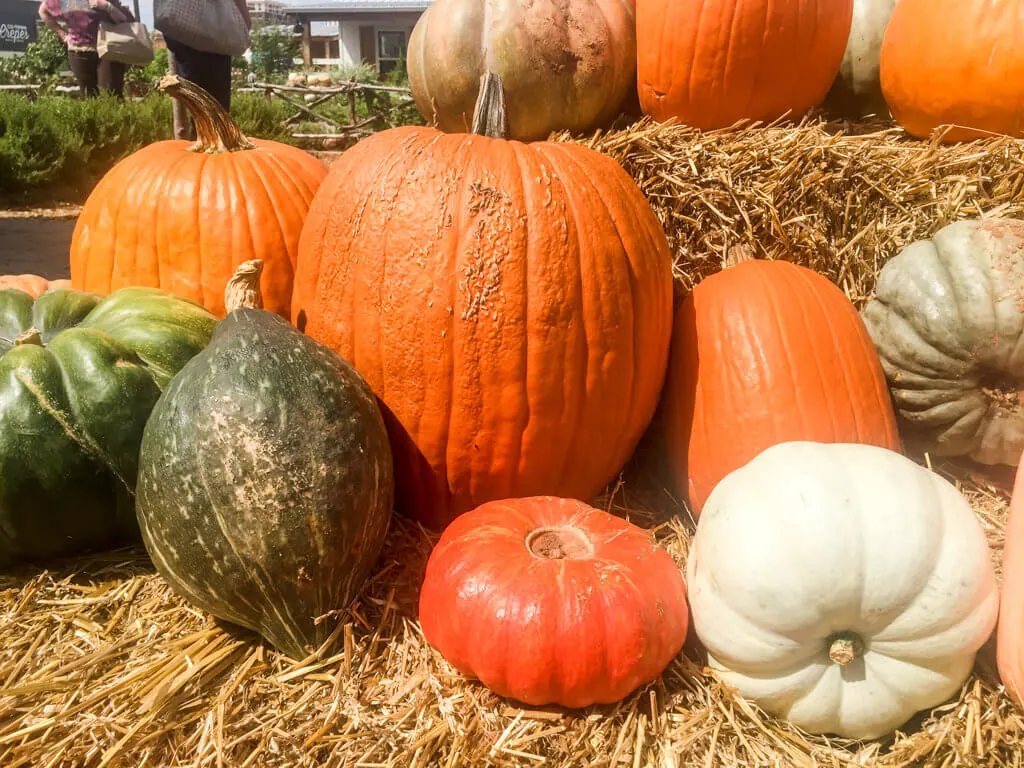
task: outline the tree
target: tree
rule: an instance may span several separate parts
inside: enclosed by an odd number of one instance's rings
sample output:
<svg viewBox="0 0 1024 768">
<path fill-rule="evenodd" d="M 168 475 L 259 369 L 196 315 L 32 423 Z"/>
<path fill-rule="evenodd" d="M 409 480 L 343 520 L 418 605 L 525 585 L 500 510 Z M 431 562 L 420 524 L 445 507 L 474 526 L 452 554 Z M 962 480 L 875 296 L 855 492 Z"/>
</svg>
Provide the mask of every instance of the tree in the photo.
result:
<svg viewBox="0 0 1024 768">
<path fill-rule="evenodd" d="M 23 55 L 0 58 L 0 82 L 27 82 L 49 84 L 57 80 L 61 72 L 68 69 L 67 51 L 64 45 L 50 28 L 40 24 L 37 40 L 28 45 Z"/>
<path fill-rule="evenodd" d="M 274 75 L 286 73 L 292 67 L 294 59 L 298 56 L 299 50 L 298 42 L 293 34 L 285 28 L 278 26 L 269 26 L 259 29 L 254 29 L 251 37 L 252 69 L 265 80 L 269 81 Z"/>
</svg>

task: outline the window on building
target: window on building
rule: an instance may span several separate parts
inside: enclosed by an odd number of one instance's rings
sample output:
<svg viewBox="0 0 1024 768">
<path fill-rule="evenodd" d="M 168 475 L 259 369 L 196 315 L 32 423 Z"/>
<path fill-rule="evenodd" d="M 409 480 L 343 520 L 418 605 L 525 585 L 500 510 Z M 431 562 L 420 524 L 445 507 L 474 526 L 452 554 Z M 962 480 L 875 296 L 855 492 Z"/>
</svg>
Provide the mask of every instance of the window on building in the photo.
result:
<svg viewBox="0 0 1024 768">
<path fill-rule="evenodd" d="M 407 36 L 405 31 L 381 31 L 377 31 L 377 60 L 379 73 L 384 75 L 404 65 L 407 45 Z"/>
<path fill-rule="evenodd" d="M 340 58 L 339 42 L 338 38 L 313 38 L 310 42 L 310 51 L 312 59 L 336 59 Z"/>
</svg>

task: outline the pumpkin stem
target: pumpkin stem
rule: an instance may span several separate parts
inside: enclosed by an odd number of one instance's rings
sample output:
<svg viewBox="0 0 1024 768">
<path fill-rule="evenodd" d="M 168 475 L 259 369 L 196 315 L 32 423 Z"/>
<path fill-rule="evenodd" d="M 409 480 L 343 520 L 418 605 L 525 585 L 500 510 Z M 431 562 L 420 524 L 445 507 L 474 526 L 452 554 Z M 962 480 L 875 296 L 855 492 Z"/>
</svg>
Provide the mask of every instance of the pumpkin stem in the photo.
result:
<svg viewBox="0 0 1024 768">
<path fill-rule="evenodd" d="M 593 547 L 590 541 L 582 531 L 572 527 L 541 527 L 530 532 L 526 538 L 526 545 L 531 554 L 539 559 L 584 559 L 593 555 Z"/>
<path fill-rule="evenodd" d="M 744 262 L 756 260 L 753 248 L 748 244 L 743 243 L 732 246 L 728 251 L 724 261 L 724 268 L 732 267 Z"/>
<path fill-rule="evenodd" d="M 473 134 L 499 139 L 507 139 L 509 132 L 509 126 L 505 96 L 500 76 L 489 72 L 482 76 L 474 113 L 472 129 Z"/>
<path fill-rule="evenodd" d="M 183 102 L 195 125 L 197 140 L 188 150 L 208 154 L 256 149 L 255 145 L 246 138 L 238 126 L 215 98 L 198 85 L 176 75 L 164 75 L 157 86 L 172 97 Z"/>
<path fill-rule="evenodd" d="M 841 666 L 847 666 L 861 656 L 864 652 L 863 641 L 853 633 L 840 633 L 832 637 L 829 649 L 829 657 L 831 661 Z"/>
<path fill-rule="evenodd" d="M 263 268 L 263 260 L 256 259 L 242 263 L 228 282 L 225 289 L 225 305 L 227 314 L 239 309 L 263 309 L 263 301 L 260 286 L 260 279 Z"/>
<path fill-rule="evenodd" d="M 15 346 L 33 345 L 42 346 L 42 339 L 40 331 L 33 326 L 17 337 L 15 341 Z"/>
</svg>

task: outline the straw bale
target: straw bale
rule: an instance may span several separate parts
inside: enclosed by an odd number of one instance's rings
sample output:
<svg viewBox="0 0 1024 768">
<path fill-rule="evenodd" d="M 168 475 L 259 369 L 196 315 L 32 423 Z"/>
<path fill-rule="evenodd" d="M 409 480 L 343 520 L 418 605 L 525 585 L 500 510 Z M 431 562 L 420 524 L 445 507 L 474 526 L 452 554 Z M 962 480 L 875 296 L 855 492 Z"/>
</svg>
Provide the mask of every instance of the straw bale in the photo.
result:
<svg viewBox="0 0 1024 768">
<path fill-rule="evenodd" d="M 660 679 L 617 704 L 573 713 L 556 707 L 523 708 L 459 677 L 424 641 L 416 620 L 417 587 L 434 537 L 408 521 L 396 519 L 379 567 L 363 596 L 344 613 L 338 632 L 319 652 L 301 661 L 286 660 L 249 633 L 214 622 L 173 595 L 138 547 L 64 561 L 41 573 L 28 567 L 0 576 L 0 767 L 60 767 L 385 766 L 748 767 L 759 766 L 879 766 L 883 768 L 1024 765 L 1024 721 L 999 684 L 989 646 L 979 656 L 975 672 L 951 701 L 917 718 L 891 739 L 860 744 L 804 734 L 741 700 L 706 673 L 700 645 L 693 639 Z M 682 290 L 717 269 L 732 246 L 751 247 L 758 256 L 795 259 L 831 276 L 859 303 L 869 294 L 877 268 L 906 244 L 961 216 L 1021 215 L 1024 171 L 1020 142 L 995 140 L 951 147 L 910 141 L 890 128 L 864 130 L 811 120 L 797 126 L 705 133 L 644 123 L 586 141 L 621 161 L 645 190 L 677 249 L 676 273 Z M 653 531 L 682 566 L 693 527 L 686 510 L 652 479 L 642 452 L 601 504 Z M 979 516 L 999 566 L 1008 495 L 1006 480 L 948 463 L 934 468 L 957 480 Z"/>
</svg>

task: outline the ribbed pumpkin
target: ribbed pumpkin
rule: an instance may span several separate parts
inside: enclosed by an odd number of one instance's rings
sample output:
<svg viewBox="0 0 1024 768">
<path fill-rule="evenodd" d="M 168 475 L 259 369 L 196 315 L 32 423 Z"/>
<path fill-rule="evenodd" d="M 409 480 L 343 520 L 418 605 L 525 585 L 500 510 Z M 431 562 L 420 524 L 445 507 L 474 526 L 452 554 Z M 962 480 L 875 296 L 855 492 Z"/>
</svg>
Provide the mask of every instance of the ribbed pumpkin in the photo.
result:
<svg viewBox="0 0 1024 768">
<path fill-rule="evenodd" d="M 419 616 L 426 640 L 463 674 L 477 678 L 497 693 L 534 706 L 557 703 L 571 708 L 614 702 L 658 676 L 682 648 L 689 624 L 683 577 L 669 554 L 658 546 L 649 533 L 627 521 L 574 500 L 538 497 L 489 502 L 461 517 L 446 529 L 428 562 L 420 597 Z"/>
<path fill-rule="evenodd" d="M 103 177 L 85 203 L 74 232 L 71 249 L 71 277 L 74 288 L 104 294 L 129 285 L 158 287 L 201 303 L 218 316 L 224 316 L 223 293 L 236 266 L 255 257 L 265 262 L 262 288 L 267 309 L 288 316 L 298 241 L 310 202 L 327 171 L 323 163 L 300 149 L 275 142 L 246 138 L 219 104 L 196 85 L 171 75 L 161 80 L 161 87 L 187 106 L 195 123 L 198 142 L 160 141 L 125 158 Z"/>
<path fill-rule="evenodd" d="M 526 144 L 483 135 L 442 134 L 430 128 L 408 127 L 381 132 L 357 144 L 336 162 L 313 203 L 300 245 L 293 318 L 296 325 L 352 362 L 382 401 L 395 456 L 398 508 L 435 528 L 488 500 L 519 496 L 550 495 L 587 499 L 601 489 L 623 467 L 654 411 L 663 380 L 671 329 L 671 256 L 665 235 L 641 192 L 613 160 L 581 146 L 546 142 Z M 475 128 L 499 136 L 506 127 L 499 79 L 491 76 L 482 92 Z"/>
<path fill-rule="evenodd" d="M 698 514 L 708 495 L 724 476 L 742 466 L 769 447 L 781 442 L 862 443 L 900 450 L 895 417 L 878 356 L 858 312 L 836 285 L 810 269 L 785 261 L 744 260 L 700 282 L 683 303 L 676 317 L 661 419 L 670 467 L 680 492 L 687 494 L 693 512 Z"/>
<path fill-rule="evenodd" d="M 1024 707 L 1024 470 L 1024 456 L 1017 469 L 1005 533 L 1002 567 L 1002 578 L 999 602 L 996 651 L 999 676 L 1010 695 L 1019 706 Z"/>
<path fill-rule="evenodd" d="M 853 0 L 790 0 L 784 3 L 771 0 L 637 0 L 637 36 L 639 99 L 644 112 L 658 120 L 677 118 L 686 124 L 703 129 L 725 127 L 744 119 L 771 121 L 789 112 L 796 118 L 822 102 L 838 72 L 850 32 Z"/>
<path fill-rule="evenodd" d="M 445 132 L 466 133 L 471 127 L 481 77 L 491 71 L 500 77 L 509 101 L 509 137 L 523 141 L 543 139 L 556 130 L 582 131 L 602 126 L 615 117 L 635 85 L 636 59 L 634 0 L 511 0 L 436 0 L 419 19 L 409 41 L 408 79 L 421 114 Z"/>
<path fill-rule="evenodd" d="M 885 264 L 876 282 L 875 295 L 861 313 L 878 350 L 899 416 L 905 425 L 907 437 L 935 456 L 964 456 L 983 464 L 1016 466 L 1024 450 L 1024 404 L 1020 395 L 1024 378 L 1024 355 L 1019 354 L 1024 333 L 1024 221 L 1009 219 L 963 220 L 943 227 L 930 238 L 914 242 Z"/>
<path fill-rule="evenodd" d="M 880 73 L 882 91 L 894 117 L 911 135 L 926 138 L 940 125 L 958 126 L 944 135 L 943 141 L 952 142 L 996 134 L 1024 137 L 1024 8 L 1019 0 L 899 0 L 892 14 L 881 48 Z"/>
<path fill-rule="evenodd" d="M 139 537 L 133 509 L 139 447 L 146 421 L 164 386 L 180 368 L 209 342 L 216 319 L 200 305 L 155 289 L 126 288 L 105 298 L 58 287 L 36 298 L 17 290 L 0 290 L 0 567 L 19 560 L 43 560 Z"/>
<path fill-rule="evenodd" d="M 137 512 L 144 543 L 159 572 L 178 593 L 212 615 L 259 632 L 281 651 L 300 659 L 323 643 L 337 625 L 337 611 L 344 609 L 363 585 L 383 546 L 392 512 L 393 471 L 385 427 L 371 390 L 345 360 L 302 334 L 281 317 L 259 308 L 259 260 L 242 264 L 227 289 L 228 316 L 218 324 L 209 346 L 175 377 L 152 411 L 140 449 Z"/>
<path fill-rule="evenodd" d="M 53 288 L 71 288 L 70 280 L 61 279 L 52 281 L 35 274 L 12 275 L 0 275 L 0 290 L 17 290 L 26 293 L 35 298 L 44 292 Z"/>
</svg>

